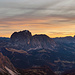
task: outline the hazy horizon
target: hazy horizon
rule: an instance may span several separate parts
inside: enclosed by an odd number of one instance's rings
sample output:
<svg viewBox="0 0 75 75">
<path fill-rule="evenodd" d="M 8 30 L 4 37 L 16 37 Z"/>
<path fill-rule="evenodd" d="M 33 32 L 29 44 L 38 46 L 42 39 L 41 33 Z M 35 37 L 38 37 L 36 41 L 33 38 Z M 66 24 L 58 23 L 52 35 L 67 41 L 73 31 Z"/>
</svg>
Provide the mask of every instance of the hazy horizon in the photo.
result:
<svg viewBox="0 0 75 75">
<path fill-rule="evenodd" d="M 30 31 L 29 30 L 27 31 L 31 32 L 32 36 L 37 35 L 46 35 L 51 38 L 59 38 L 70 37 L 75 37 L 75 35 L 71 36 L 66 36 L 54 37 L 50 37 L 49 35 L 45 34 L 34 34 Z M 1 36 L 0 37 L 3 38 L 10 38 L 11 36 L 14 32 L 8 37 L 4 36 L 5 37 Z M 20 30 L 22 31 L 26 31 L 24 30 Z M 20 31 L 16 31 L 16 32 L 20 32 Z"/>
<path fill-rule="evenodd" d="M 74 0 L 63 0 L 65 1 L 59 0 L 43 0 L 45 1 L 41 0 L 42 1 L 38 0 L 39 1 L 31 0 L 12 0 L 14 1 L 10 0 L 0 0 L 0 37 L 10 37 L 13 32 L 21 31 L 23 30 L 27 30 L 31 31 L 33 35 L 36 34 L 45 34 L 49 36 L 50 37 L 58 37 L 73 36 L 75 35 L 75 4 Z"/>
</svg>

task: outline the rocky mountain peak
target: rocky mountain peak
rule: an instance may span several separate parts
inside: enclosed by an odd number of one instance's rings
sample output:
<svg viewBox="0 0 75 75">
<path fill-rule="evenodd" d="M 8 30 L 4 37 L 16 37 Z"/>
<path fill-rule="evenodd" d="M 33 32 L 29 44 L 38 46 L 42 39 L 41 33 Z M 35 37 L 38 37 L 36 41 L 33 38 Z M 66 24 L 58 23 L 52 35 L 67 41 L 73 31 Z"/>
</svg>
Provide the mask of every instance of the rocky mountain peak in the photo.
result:
<svg viewBox="0 0 75 75">
<path fill-rule="evenodd" d="M 11 39 L 11 43 L 14 44 L 12 45 L 19 49 L 26 49 L 26 50 L 35 48 L 35 49 L 39 48 L 37 49 L 42 48 L 47 48 L 45 49 L 53 47 L 56 45 L 53 39 L 52 39 L 46 35 L 44 34 L 37 35 L 37 34 L 33 36 L 32 36 L 31 32 L 27 30 L 25 30 L 18 32 L 14 32 L 11 36 L 10 41 Z"/>
<path fill-rule="evenodd" d="M 42 34 L 38 35 L 34 35 L 33 38 L 32 44 L 35 46 L 39 46 L 41 48 L 45 48 L 46 49 L 51 48 L 51 47 L 56 45 L 53 39 L 52 39 L 46 35 L 45 34 Z M 37 43 L 36 44 L 36 42 L 37 42 Z"/>
<path fill-rule="evenodd" d="M 22 49 L 28 48 L 28 44 L 29 44 L 32 36 L 31 32 L 27 30 L 22 30 L 24 31 L 15 32 L 11 35 L 10 39 L 12 44 L 15 44 L 13 45 L 17 47 L 20 48 L 18 47 L 24 48 Z"/>
<path fill-rule="evenodd" d="M 27 30 L 22 30 L 24 31 L 15 32 L 12 34 L 10 38 L 12 42 L 24 41 L 26 38 L 26 40 L 31 38 L 32 35 L 31 32 L 30 32 Z"/>
</svg>

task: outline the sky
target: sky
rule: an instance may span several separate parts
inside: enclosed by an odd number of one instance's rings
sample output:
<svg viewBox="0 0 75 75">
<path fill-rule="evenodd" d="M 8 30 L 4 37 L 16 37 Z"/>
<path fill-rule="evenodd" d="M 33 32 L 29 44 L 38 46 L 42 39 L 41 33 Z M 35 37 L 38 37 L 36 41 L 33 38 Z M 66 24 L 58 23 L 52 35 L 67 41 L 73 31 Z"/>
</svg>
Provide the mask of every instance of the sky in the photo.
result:
<svg viewBox="0 0 75 75">
<path fill-rule="evenodd" d="M 46 34 L 51 37 L 58 37 L 73 36 L 75 35 L 75 0 L 0 0 L 0 37 L 10 37 L 13 32 L 15 32 L 25 30 L 29 30 L 33 35 L 36 34 Z"/>
</svg>

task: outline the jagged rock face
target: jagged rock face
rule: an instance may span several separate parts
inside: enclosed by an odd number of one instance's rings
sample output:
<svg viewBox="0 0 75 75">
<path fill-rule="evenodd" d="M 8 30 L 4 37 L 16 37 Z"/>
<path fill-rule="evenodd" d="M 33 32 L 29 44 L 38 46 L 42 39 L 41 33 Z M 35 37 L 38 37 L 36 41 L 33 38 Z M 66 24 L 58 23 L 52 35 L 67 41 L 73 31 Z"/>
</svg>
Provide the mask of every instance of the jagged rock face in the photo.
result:
<svg viewBox="0 0 75 75">
<path fill-rule="evenodd" d="M 46 35 L 40 34 L 42 35 L 34 35 L 32 40 L 31 43 L 31 44 L 33 47 L 44 48 L 46 49 L 51 48 L 51 47 L 56 45 L 54 41 L 52 40 L 54 39 L 52 39 Z"/>
<path fill-rule="evenodd" d="M 6 66 L 11 69 L 14 70 L 15 69 L 11 63 L 8 57 L 7 56 L 3 56 L 2 52 L 1 54 L 0 52 L 0 68 L 5 68 L 5 66 Z"/>
<path fill-rule="evenodd" d="M 14 73 L 16 71 L 15 67 L 13 65 L 10 61 L 8 57 L 3 55 L 4 54 L 0 53 L 0 73 L 5 74 L 5 73 L 8 74 L 8 71 L 5 69 L 7 68 L 13 71 Z"/>
<path fill-rule="evenodd" d="M 32 38 L 31 32 L 27 31 L 29 30 L 24 30 L 26 31 L 14 32 L 11 36 L 11 41 L 14 42 L 22 44 L 29 44 L 30 42 L 31 36 Z"/>
<path fill-rule="evenodd" d="M 32 35 L 31 32 L 28 31 L 28 30 L 24 30 L 25 31 L 15 32 L 12 34 L 10 39 L 11 39 L 11 45 L 13 43 L 13 46 L 14 48 L 16 47 L 16 48 L 19 48 L 19 49 L 25 49 L 25 50 L 32 49 L 32 48 L 38 48 L 39 49 L 39 48 L 46 48 L 47 49 L 47 48 L 52 48 L 52 47 L 55 47 L 56 44 L 55 44 L 55 42 L 53 41 L 54 40 L 49 37 L 47 35 L 43 35 L 43 34 L 42 35 L 34 35 L 33 37 Z M 14 47 L 14 46 L 16 46 Z"/>
<path fill-rule="evenodd" d="M 23 30 L 25 31 L 15 32 L 12 34 L 10 40 L 11 38 L 11 42 L 15 45 L 13 46 L 18 46 L 22 48 L 28 48 L 28 46 L 30 42 L 32 36 L 31 32 L 27 31 L 29 30 Z"/>
</svg>

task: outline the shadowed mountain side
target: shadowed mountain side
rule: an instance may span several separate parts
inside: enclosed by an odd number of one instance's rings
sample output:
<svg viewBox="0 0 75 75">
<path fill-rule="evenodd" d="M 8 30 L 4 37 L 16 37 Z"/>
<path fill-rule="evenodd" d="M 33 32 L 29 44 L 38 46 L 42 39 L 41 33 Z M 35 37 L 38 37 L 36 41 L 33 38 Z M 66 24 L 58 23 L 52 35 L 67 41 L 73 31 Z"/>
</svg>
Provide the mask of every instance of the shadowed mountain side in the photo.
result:
<svg viewBox="0 0 75 75">
<path fill-rule="evenodd" d="M 35 67 L 28 69 L 18 69 L 19 72 L 23 75 L 56 75 L 49 67 L 45 66 L 43 67 Z"/>
<path fill-rule="evenodd" d="M 61 74 L 62 75 L 75 75 L 75 69 L 70 69 L 72 70 L 68 70 Z"/>
<path fill-rule="evenodd" d="M 8 54 L 5 50 L 5 53 L 3 54 L 7 53 L 7 56 L 4 56 L 1 52 L 0 55 L 0 75 L 57 75 L 47 66 L 40 67 L 39 65 L 39 67 L 37 66 L 31 67 L 33 68 L 25 69 L 17 69 L 15 68 L 7 57 L 8 56 L 10 58 L 11 53 L 9 53 L 9 56 Z M 5 48 L 8 50 L 6 51 L 12 52 L 13 55 L 15 52 L 16 52 L 20 54 L 25 54 L 21 52 L 23 51 L 18 50 L 20 51 L 16 50 L 12 49 L 12 50 Z M 28 65 L 26 63 L 22 64 L 25 66 L 25 64 Z M 17 61 L 20 63 L 22 62 Z M 17 60 L 19 59 L 14 59 Z M 20 65 L 19 63 L 18 66 Z M 14 57 L 15 57 L 15 56 L 14 55 Z M 22 58 L 23 58 L 23 57 L 22 56 Z M 22 61 L 23 61 L 23 60 L 22 59 Z M 26 61 L 26 60 L 25 59 L 25 61 Z M 15 61 L 15 63 L 16 63 L 16 62 Z M 18 71 L 18 72 L 17 73 L 17 71 Z"/>
<path fill-rule="evenodd" d="M 25 31 L 16 32 L 12 34 L 10 39 L 9 40 L 5 39 L 6 40 L 0 40 L 1 41 L 0 44 L 0 50 L 3 54 L 4 55 L 8 57 L 15 67 L 25 69 L 30 68 L 35 66 L 39 67 L 37 66 L 43 66 L 45 65 L 50 67 L 54 72 L 58 74 L 59 73 L 61 73 L 66 70 L 70 69 L 75 68 L 75 57 L 74 59 L 75 55 L 75 37 L 54 38 L 52 39 L 46 35 L 45 34 L 37 35 L 32 36 L 31 32 L 27 31 L 29 30 L 23 30 Z"/>
<path fill-rule="evenodd" d="M 3 55 L 4 54 L 0 53 L 0 75 L 10 75 L 11 73 L 15 75 L 18 75 L 18 71 L 17 73 L 16 69 L 10 61 L 8 57 Z"/>
<path fill-rule="evenodd" d="M 11 47 L 18 48 L 16 49 L 30 50 L 34 48 L 35 49 L 39 49 L 43 48 L 48 49 L 54 48 L 56 45 L 56 44 L 53 39 L 52 39 L 46 35 L 45 34 L 43 35 L 44 34 L 38 35 L 36 35 L 32 36 L 31 32 L 27 30 L 23 30 L 25 31 L 15 32 L 11 35 L 10 40 L 11 41 L 8 46 Z"/>
<path fill-rule="evenodd" d="M 46 50 L 30 50 L 30 51 L 24 51 L 24 50 L 16 50 L 16 49 L 12 49 L 12 48 L 2 48 L 0 50 L 5 56 L 8 56 L 11 61 L 13 63 L 14 66 L 18 68 L 24 68 L 25 69 L 25 68 L 29 68 L 36 65 L 36 66 L 44 66 L 44 65 L 55 66 L 51 64 L 51 62 L 50 62 L 51 60 L 48 61 L 48 60 L 50 57 L 49 56 L 51 54 L 50 52 L 51 52 L 50 50 L 49 51 L 47 50 L 47 51 Z M 46 52 L 45 51 L 46 51 Z M 49 52 L 49 53 L 48 52 Z M 46 57 L 45 56 L 46 56 Z M 44 58 L 45 57 L 45 58 Z M 47 57 L 48 57 L 48 58 Z M 47 59 L 46 58 L 47 58 Z M 46 59 L 46 60 L 45 60 Z"/>
</svg>

